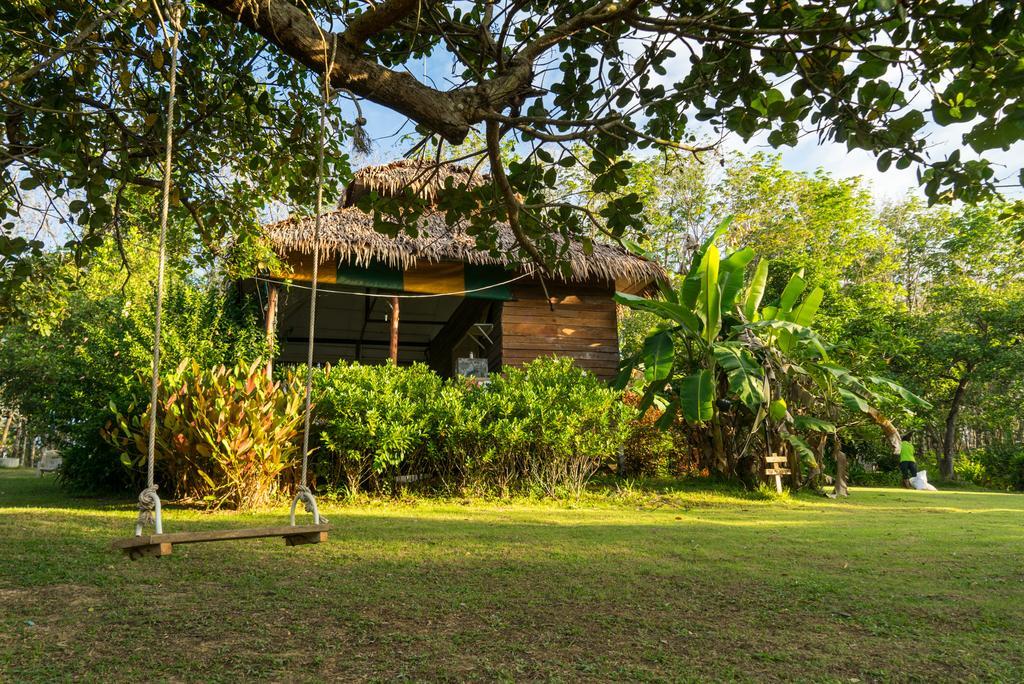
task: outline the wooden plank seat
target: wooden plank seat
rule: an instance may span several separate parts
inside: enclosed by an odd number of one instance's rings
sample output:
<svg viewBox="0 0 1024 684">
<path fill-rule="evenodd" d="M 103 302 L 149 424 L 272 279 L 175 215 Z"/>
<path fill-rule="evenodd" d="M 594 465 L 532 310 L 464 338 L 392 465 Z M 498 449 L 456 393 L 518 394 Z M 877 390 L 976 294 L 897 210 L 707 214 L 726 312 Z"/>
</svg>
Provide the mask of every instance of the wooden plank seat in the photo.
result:
<svg viewBox="0 0 1024 684">
<path fill-rule="evenodd" d="M 327 541 L 330 525 L 326 524 L 313 525 L 289 526 L 240 529 L 211 530 L 144 535 L 113 540 L 112 547 L 124 551 L 133 560 L 146 556 L 163 556 L 170 555 L 174 544 L 184 544 L 263 538 L 282 537 L 288 546 L 307 544 L 315 544 Z"/>
</svg>

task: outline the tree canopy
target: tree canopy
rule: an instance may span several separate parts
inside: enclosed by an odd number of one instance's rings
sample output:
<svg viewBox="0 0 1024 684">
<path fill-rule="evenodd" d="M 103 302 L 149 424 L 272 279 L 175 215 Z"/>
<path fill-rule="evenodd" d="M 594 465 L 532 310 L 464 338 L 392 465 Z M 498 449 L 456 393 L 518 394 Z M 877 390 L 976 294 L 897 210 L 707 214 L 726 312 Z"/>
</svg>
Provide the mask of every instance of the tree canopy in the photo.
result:
<svg viewBox="0 0 1024 684">
<path fill-rule="evenodd" d="M 549 265 L 557 259 L 553 231 L 584 235 L 601 229 L 614 235 L 641 225 L 643 210 L 635 195 L 625 192 L 602 208 L 602 220 L 555 196 L 560 174 L 580 162 L 572 145 L 587 146 L 590 190 L 611 193 L 629 184 L 627 151 L 656 147 L 692 154 L 712 146 L 699 135 L 765 136 L 772 146 L 794 145 L 806 133 L 876 154 L 879 168 L 916 166 L 930 200 L 976 200 L 996 192 L 1001 182 L 989 161 L 955 152 L 934 158 L 925 145 L 930 130 L 953 125 L 977 154 L 1024 139 L 1022 6 L 1016 0 L 899 2 L 895 0 L 640 2 L 636 0 L 447 2 L 390 0 L 378 3 L 325 0 L 188 0 L 181 19 L 175 198 L 180 218 L 192 221 L 210 254 L 252 234 L 260 210 L 273 200 L 301 206 L 311 202 L 320 76 L 325 73 L 332 88 L 326 156 L 329 176 L 339 182 L 349 174 L 345 138 L 358 134 L 364 120 L 343 121 L 339 103 L 370 101 L 410 118 L 424 137 L 413 149 L 461 143 L 474 131 L 483 135 L 484 146 L 463 156 L 489 164 L 495 183 L 445 207 L 456 214 L 480 213 L 480 231 L 496 218 L 509 220 L 527 253 Z M 17 0 L 1 10 L 0 65 L 0 167 L 4 176 L 0 210 L 8 217 L 0 247 L 5 280 L 27 275 L 25 257 L 43 245 L 13 233 L 32 207 L 42 218 L 75 227 L 69 247 L 88 252 L 116 227 L 119 199 L 125 186 L 155 189 L 162 148 L 172 9 L 158 0 Z M 412 74 L 412 63 L 429 57 L 449 60 L 452 75 L 443 86 Z M 502 160 L 502 142 L 514 139 L 523 152 L 515 163 Z"/>
</svg>

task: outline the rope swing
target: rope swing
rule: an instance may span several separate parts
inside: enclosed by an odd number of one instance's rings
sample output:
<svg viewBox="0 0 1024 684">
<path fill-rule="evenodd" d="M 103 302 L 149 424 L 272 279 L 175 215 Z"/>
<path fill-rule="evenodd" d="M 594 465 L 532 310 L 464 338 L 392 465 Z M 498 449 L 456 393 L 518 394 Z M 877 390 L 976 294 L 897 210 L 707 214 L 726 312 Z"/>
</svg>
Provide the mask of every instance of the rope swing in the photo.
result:
<svg viewBox="0 0 1024 684">
<path fill-rule="evenodd" d="M 301 480 L 290 508 L 290 525 L 286 527 L 202 531 L 163 534 L 161 506 L 154 477 L 161 342 L 161 324 L 166 268 L 166 242 L 171 190 L 174 115 L 176 100 L 176 77 L 183 5 L 173 0 L 169 5 L 168 20 L 171 32 L 161 16 L 166 43 L 170 50 L 170 68 L 166 118 L 166 132 L 159 234 L 159 243 L 150 396 L 150 413 L 148 429 L 146 486 L 138 496 L 138 514 L 134 537 L 115 540 L 112 547 L 122 550 L 134 559 L 144 556 L 163 556 L 171 553 L 173 544 L 271 537 L 282 537 L 289 546 L 318 543 L 327 539 L 329 527 L 319 513 L 315 498 L 308 487 L 308 466 L 312 381 L 313 339 L 315 327 L 316 281 L 316 261 L 314 261 L 314 283 L 310 313 L 305 396 Z M 319 238 L 323 198 L 324 139 L 329 98 L 329 71 L 325 69 L 323 94 L 321 101 L 317 156 L 315 254 L 319 255 Z M 313 518 L 313 525 L 296 526 L 296 506 L 301 499 Z M 144 528 L 154 526 L 155 534 L 143 535 Z"/>
</svg>

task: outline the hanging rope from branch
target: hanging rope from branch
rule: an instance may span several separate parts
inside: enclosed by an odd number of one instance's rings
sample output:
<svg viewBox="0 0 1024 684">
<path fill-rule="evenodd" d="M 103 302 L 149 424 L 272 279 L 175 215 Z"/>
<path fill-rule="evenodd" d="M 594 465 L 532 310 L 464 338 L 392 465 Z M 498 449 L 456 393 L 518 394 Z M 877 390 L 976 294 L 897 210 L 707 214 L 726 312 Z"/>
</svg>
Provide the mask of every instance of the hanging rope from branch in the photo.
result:
<svg viewBox="0 0 1024 684">
<path fill-rule="evenodd" d="M 152 361 L 152 373 L 150 399 L 150 416 L 148 428 L 146 488 L 139 495 L 139 514 L 135 533 L 140 536 L 143 526 L 154 525 L 158 534 L 162 534 L 162 524 L 160 512 L 160 503 L 154 478 L 156 429 L 158 416 L 158 398 L 161 343 L 161 327 L 166 265 L 166 241 L 170 200 L 173 147 L 173 132 L 176 97 L 176 75 L 178 64 L 178 48 L 183 6 L 174 1 L 169 7 L 168 18 L 172 30 L 168 40 L 171 54 L 166 119 L 165 148 L 160 216 L 157 282 Z"/>
<path fill-rule="evenodd" d="M 316 313 L 318 272 L 323 208 L 324 158 L 325 134 L 327 123 L 327 107 L 331 97 L 330 78 L 330 70 L 325 67 L 322 88 L 317 147 L 316 194 L 313 246 L 313 257 L 306 372 L 305 385 L 301 477 L 296 497 L 292 505 L 292 524 L 296 523 L 294 517 L 295 505 L 299 499 L 303 500 L 306 510 L 314 515 L 314 524 L 319 524 L 323 519 L 319 515 L 314 497 L 308 487 L 308 474 L 309 446 L 311 426 L 311 403 Z M 325 39 L 325 64 L 332 64 L 336 53 L 337 37 L 332 35 L 330 58 L 326 53 L 327 48 Z"/>
</svg>

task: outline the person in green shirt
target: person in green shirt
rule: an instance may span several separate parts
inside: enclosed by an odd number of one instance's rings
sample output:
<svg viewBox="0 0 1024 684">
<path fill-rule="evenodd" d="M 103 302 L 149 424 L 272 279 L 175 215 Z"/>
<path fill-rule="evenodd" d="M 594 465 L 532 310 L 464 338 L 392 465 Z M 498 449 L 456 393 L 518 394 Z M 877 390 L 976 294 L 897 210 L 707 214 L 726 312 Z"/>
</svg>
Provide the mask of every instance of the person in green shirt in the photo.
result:
<svg viewBox="0 0 1024 684">
<path fill-rule="evenodd" d="M 899 466 L 903 477 L 903 486 L 906 488 L 911 488 L 910 480 L 917 476 L 917 469 L 915 455 L 915 450 L 913 444 L 909 442 L 910 434 L 901 435 L 900 460 Z"/>
</svg>

